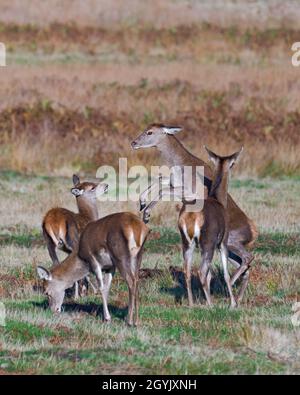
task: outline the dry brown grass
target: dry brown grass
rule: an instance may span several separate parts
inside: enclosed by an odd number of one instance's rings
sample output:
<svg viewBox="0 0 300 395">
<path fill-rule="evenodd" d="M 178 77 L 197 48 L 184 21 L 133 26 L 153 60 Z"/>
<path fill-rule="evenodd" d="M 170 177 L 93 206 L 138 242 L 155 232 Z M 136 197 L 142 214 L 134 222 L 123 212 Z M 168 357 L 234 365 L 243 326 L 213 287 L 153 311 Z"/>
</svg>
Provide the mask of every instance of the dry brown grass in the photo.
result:
<svg viewBox="0 0 300 395">
<path fill-rule="evenodd" d="M 7 44 L 7 49 L 12 52 L 21 51 L 27 51 L 37 54 L 47 54 L 73 52 L 77 51 L 87 55 L 106 54 L 110 56 L 117 53 L 128 56 L 132 60 L 141 62 L 145 59 L 165 56 L 170 60 L 191 60 L 211 59 L 215 58 L 218 62 L 235 63 L 246 62 L 245 49 L 257 57 L 256 63 L 263 62 L 268 57 L 270 63 L 279 57 L 279 52 L 288 52 L 292 43 L 297 41 L 299 36 L 299 30 L 284 27 L 260 30 L 256 28 L 249 28 L 233 26 L 225 28 L 207 23 L 203 24 L 183 25 L 171 28 L 139 25 L 126 27 L 107 28 L 88 26 L 81 26 L 75 23 L 68 24 L 58 23 L 53 23 L 48 26 L 5 24 L 0 22 L 1 40 Z"/>
<path fill-rule="evenodd" d="M 46 100 L 37 101 L 30 106 L 20 106 L 5 110 L 0 113 L 0 129 L 2 133 L 0 142 L 3 152 L 0 163 L 3 167 L 25 172 L 44 172 L 67 175 L 76 170 L 84 170 L 95 171 L 98 166 L 105 164 L 118 165 L 119 157 L 127 157 L 130 165 L 140 163 L 147 165 L 159 164 L 155 150 L 142 150 L 137 153 L 131 150 L 130 143 L 148 123 L 155 121 L 171 122 L 183 125 L 187 131 L 179 136 L 186 147 L 197 155 L 204 158 L 203 144 L 208 144 L 223 155 L 243 145 L 247 148 L 238 170 L 238 173 L 267 176 L 275 176 L 299 174 L 300 165 L 298 154 L 300 143 L 298 129 L 299 111 L 279 113 L 280 104 L 272 102 L 263 102 L 258 97 L 247 101 L 244 97 L 244 106 L 235 109 L 232 103 L 237 95 L 237 101 L 241 94 L 233 92 L 207 92 L 193 88 L 190 84 L 177 81 L 167 85 L 159 85 L 124 87 L 118 85 L 101 87 L 105 108 L 95 108 L 85 107 L 76 111 Z M 111 112 L 114 99 L 118 100 L 122 96 L 129 96 L 135 105 L 132 109 Z"/>
<path fill-rule="evenodd" d="M 208 21 L 217 25 L 224 26 L 240 25 L 242 26 L 275 27 L 283 25 L 299 27 L 299 6 L 296 0 L 285 1 L 273 0 L 267 2 L 262 0 L 251 1 L 247 0 L 235 1 L 185 0 L 178 1 L 168 0 L 154 0 L 147 2 L 142 2 L 138 0 L 66 0 L 62 2 L 58 0 L 43 2 L 36 0 L 27 1 L 21 0 L 2 0 L 0 20 L 5 22 L 30 23 L 41 25 L 46 25 L 53 22 L 63 22 L 74 21 L 80 25 L 109 26 L 129 25 L 134 23 L 151 24 L 161 27 L 170 27 L 185 24 L 199 23 Z"/>
<path fill-rule="evenodd" d="M 145 2 L 134 0 L 81 0 L 49 1 L 1 0 L 0 39 L 8 45 L 8 67 L 0 69 L 0 173 L 1 183 L 0 206 L 0 296 L 6 300 L 8 328 L 0 328 L 0 372 L 95 374 L 112 373 L 235 373 L 294 373 L 299 371 L 299 336 L 291 325 L 292 303 L 299 299 L 299 241 L 300 205 L 299 195 L 300 151 L 299 123 L 300 119 L 299 70 L 291 65 L 291 41 L 298 41 L 300 9 L 296 1 L 264 1 L 156 0 Z M 61 317 L 53 317 L 46 309 L 36 287 L 35 270 L 37 264 L 50 265 L 50 259 L 43 241 L 40 226 L 43 215 L 51 207 L 62 206 L 76 211 L 75 200 L 70 193 L 72 173 L 76 171 L 86 178 L 88 173 L 94 175 L 96 167 L 103 164 L 117 165 L 118 156 L 128 156 L 129 164 L 158 164 L 155 150 L 131 152 L 129 142 L 151 121 L 181 123 L 186 129 L 179 137 L 192 152 L 205 159 L 202 147 L 204 143 L 224 155 L 244 143 L 245 149 L 241 162 L 234 171 L 229 192 L 258 227 L 261 235 L 254 249 L 255 258 L 246 297 L 242 307 L 235 312 L 224 308 L 225 295 L 215 295 L 216 307 L 188 309 L 178 304 L 182 286 L 172 278 L 166 267 L 182 267 L 182 256 L 177 226 L 178 212 L 172 203 L 159 203 L 153 211 L 151 218 L 152 240 L 148 240 L 143 263 L 144 268 L 160 268 L 164 275 L 142 280 L 141 290 L 141 327 L 133 331 L 125 327 L 122 316 L 126 306 L 126 293 L 122 282 L 117 275 L 112 288 L 110 303 L 114 308 L 112 325 L 101 325 L 99 297 L 91 297 L 76 304 L 69 300 Z M 124 210 L 138 212 L 135 202 L 99 202 L 100 216 Z M 52 177 L 31 176 L 14 172 L 10 169 L 25 173 L 46 174 Z M 249 175 L 274 176 L 281 178 L 249 178 Z M 200 256 L 195 253 L 195 269 Z"/>
<path fill-rule="evenodd" d="M 255 96 L 265 99 L 274 99 L 282 102 L 286 110 L 294 110 L 300 107 L 299 91 L 300 87 L 299 69 L 292 67 L 289 57 L 285 63 L 264 68 L 260 67 L 242 67 L 225 64 L 196 65 L 190 61 L 153 64 L 132 65 L 124 64 L 108 64 L 86 65 L 79 64 L 31 66 L 10 66 L 0 72 L 1 84 L 0 88 L 1 98 L 0 109 L 11 107 L 45 98 L 66 106 L 72 109 L 77 108 L 81 109 L 86 106 L 111 110 L 117 113 L 123 111 L 135 113 L 139 108 L 151 112 L 155 106 L 159 108 L 159 103 L 151 102 L 151 98 L 147 99 L 147 84 L 171 84 L 175 81 L 189 82 L 196 90 L 213 91 L 226 91 L 230 89 L 237 89 L 238 96 L 232 98 L 232 105 L 237 108 L 243 105 L 250 97 Z M 178 90 L 168 97 L 168 102 L 162 103 L 169 108 L 180 105 L 182 110 L 189 110 L 192 103 L 178 103 L 178 95 L 181 89 L 179 84 Z M 132 96 L 130 90 L 121 88 L 140 85 L 140 97 Z M 162 92 L 157 98 L 164 97 L 166 93 Z"/>
<path fill-rule="evenodd" d="M 261 1 L 226 2 L 221 8 L 221 2 L 195 1 L 154 1 L 150 3 L 93 1 L 53 2 L 53 6 L 35 1 L 28 4 L 16 0 L 9 3 L 5 1 L 0 19 L 3 38 L 8 42 L 8 68 L 1 70 L 0 96 L 1 166 L 26 172 L 64 174 L 68 175 L 75 170 L 92 171 L 103 163 L 117 164 L 118 156 L 128 156 L 129 164 L 140 163 L 149 165 L 157 161 L 153 150 L 132 154 L 129 143 L 149 122 L 174 122 L 182 124 L 187 131 L 180 136 L 185 145 L 196 154 L 203 157 L 202 144 L 207 144 L 224 154 L 243 144 L 247 147 L 238 172 L 245 174 L 271 176 L 299 174 L 300 162 L 297 154 L 300 144 L 298 128 L 300 113 L 298 69 L 291 66 L 290 42 L 297 38 L 298 24 L 286 23 L 295 19 L 293 4 L 284 2 L 284 7 L 276 0 L 267 4 Z M 243 24 L 245 14 L 249 20 Z M 24 61 L 32 66 L 23 66 Z M 79 57 L 72 58 L 75 52 Z"/>
</svg>

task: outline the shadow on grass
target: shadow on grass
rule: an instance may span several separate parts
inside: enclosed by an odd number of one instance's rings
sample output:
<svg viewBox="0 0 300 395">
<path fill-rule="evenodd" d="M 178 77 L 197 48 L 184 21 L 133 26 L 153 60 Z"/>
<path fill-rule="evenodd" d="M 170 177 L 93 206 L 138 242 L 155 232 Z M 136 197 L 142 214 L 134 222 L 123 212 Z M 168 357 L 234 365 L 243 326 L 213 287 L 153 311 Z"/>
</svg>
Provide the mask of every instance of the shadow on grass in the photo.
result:
<svg viewBox="0 0 300 395">
<path fill-rule="evenodd" d="M 73 312 L 86 313 L 94 316 L 103 318 L 103 304 L 97 304 L 93 302 L 82 303 L 78 303 L 73 301 L 68 301 L 63 304 L 62 311 L 65 312 Z M 120 308 L 115 306 L 109 305 L 108 307 L 112 317 L 117 318 L 123 321 L 127 315 L 128 307 Z M 41 302 L 32 302 L 32 306 L 46 310 L 50 308 L 49 307 L 47 300 Z"/>
<path fill-rule="evenodd" d="M 185 279 L 183 270 L 181 268 L 170 266 L 169 270 L 174 281 L 174 282 L 178 284 L 173 287 L 162 287 L 160 290 L 165 293 L 169 293 L 175 297 L 175 302 L 182 304 L 183 298 L 187 298 L 187 291 Z M 211 282 L 211 294 L 225 297 L 226 299 L 229 295 L 225 281 L 223 276 L 223 272 L 218 268 L 212 273 L 213 276 Z M 196 270 L 193 270 L 191 279 L 193 298 L 204 302 L 206 299 Z M 238 280 L 236 286 L 237 288 L 239 284 Z"/>
</svg>

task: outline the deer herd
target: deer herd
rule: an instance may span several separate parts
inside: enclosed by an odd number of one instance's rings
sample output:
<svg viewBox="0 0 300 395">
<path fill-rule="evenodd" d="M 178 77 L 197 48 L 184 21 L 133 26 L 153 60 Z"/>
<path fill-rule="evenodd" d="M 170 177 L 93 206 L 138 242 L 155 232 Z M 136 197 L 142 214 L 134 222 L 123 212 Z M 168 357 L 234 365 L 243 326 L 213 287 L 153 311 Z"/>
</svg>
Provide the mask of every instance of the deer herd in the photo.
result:
<svg viewBox="0 0 300 395">
<path fill-rule="evenodd" d="M 194 304 L 191 282 L 191 276 L 194 248 L 199 247 L 201 254 L 201 260 L 198 270 L 198 274 L 208 307 L 212 305 L 210 286 L 212 275 L 211 266 L 215 250 L 219 250 L 226 284 L 230 298 L 230 305 L 233 309 L 241 302 L 249 281 L 249 269 L 254 256 L 247 249 L 252 246 L 258 235 L 255 225 L 238 206 L 227 192 L 230 172 L 241 153 L 242 149 L 228 156 L 220 156 L 205 147 L 214 168 L 213 172 L 205 162 L 191 154 L 175 136 L 183 128 L 159 124 L 152 124 L 131 143 L 133 149 L 138 149 L 154 147 L 160 152 L 164 164 L 172 168 L 172 174 L 166 185 L 155 183 L 140 195 L 140 210 L 143 215 L 142 220 L 138 215 L 128 212 L 115 213 L 99 219 L 96 197 L 107 192 L 109 185 L 103 183 L 81 182 L 78 176 L 74 175 L 71 192 L 76 198 L 78 213 L 62 208 L 53 208 L 45 214 L 42 226 L 44 238 L 53 264 L 50 270 L 38 265 L 37 271 L 39 278 L 43 280 L 43 290 L 48 299 L 50 309 L 56 313 L 60 313 L 66 290 L 74 286 L 76 298 L 83 295 L 89 284 L 95 293 L 99 290 L 102 298 L 104 321 L 110 321 L 111 317 L 108 308 L 108 298 L 113 276 L 117 268 L 128 287 L 129 303 L 127 321 L 129 326 L 138 324 L 139 297 L 138 293 L 140 268 L 145 244 L 150 231 L 147 225 L 153 208 L 171 189 L 175 195 L 181 196 L 182 206 L 178 220 L 178 226 L 181 236 L 185 278 L 189 307 Z M 184 166 L 195 168 L 202 165 L 204 169 L 203 183 L 206 192 L 203 204 L 199 210 L 187 210 L 187 196 L 182 196 L 182 189 L 176 184 L 176 178 L 183 176 L 181 171 Z M 57 254 L 57 248 L 69 255 L 60 263 Z M 95 274 L 98 289 L 93 285 L 89 274 Z M 239 278 L 239 289 L 236 296 L 233 287 Z M 230 276 L 228 266 L 229 261 L 234 267 L 234 273 Z M 192 191 L 195 183 L 194 176 L 189 182 Z M 156 196 L 147 205 L 147 195 Z"/>
</svg>

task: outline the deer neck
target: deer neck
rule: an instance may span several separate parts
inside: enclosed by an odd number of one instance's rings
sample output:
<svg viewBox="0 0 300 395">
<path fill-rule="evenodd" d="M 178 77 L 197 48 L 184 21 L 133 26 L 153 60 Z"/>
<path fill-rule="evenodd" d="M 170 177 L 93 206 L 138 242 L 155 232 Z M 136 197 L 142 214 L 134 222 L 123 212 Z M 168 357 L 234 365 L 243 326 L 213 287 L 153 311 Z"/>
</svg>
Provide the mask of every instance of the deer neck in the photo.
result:
<svg viewBox="0 0 300 395">
<path fill-rule="evenodd" d="M 210 190 L 211 186 L 212 171 L 208 165 L 202 160 L 198 158 L 189 152 L 181 143 L 175 136 L 167 135 L 157 146 L 157 148 L 160 152 L 163 162 L 170 167 L 173 166 L 180 166 L 181 168 L 184 166 L 193 166 L 191 167 L 200 166 L 204 166 L 204 184 L 207 189 Z"/>
<path fill-rule="evenodd" d="M 96 198 L 94 199 L 87 199 L 81 196 L 80 195 L 77 199 L 77 203 L 79 214 L 87 220 L 88 222 L 93 221 L 98 219 L 99 217 Z"/>
<path fill-rule="evenodd" d="M 57 280 L 61 281 L 64 285 L 66 289 L 72 286 L 74 282 L 78 281 L 83 278 L 89 273 L 89 269 L 83 260 L 78 257 L 77 252 L 74 252 L 68 256 L 61 264 L 55 266 L 51 271 L 52 276 Z"/>
<path fill-rule="evenodd" d="M 175 136 L 168 135 L 157 145 L 157 149 L 158 149 L 164 162 L 170 166 L 178 165 L 176 166 L 186 165 L 195 157 L 191 154 L 187 150 Z"/>
<path fill-rule="evenodd" d="M 225 209 L 227 206 L 227 196 L 229 177 L 229 173 L 227 170 L 226 173 L 221 165 L 219 165 L 216 171 L 209 195 L 209 196 L 215 198 Z"/>
</svg>

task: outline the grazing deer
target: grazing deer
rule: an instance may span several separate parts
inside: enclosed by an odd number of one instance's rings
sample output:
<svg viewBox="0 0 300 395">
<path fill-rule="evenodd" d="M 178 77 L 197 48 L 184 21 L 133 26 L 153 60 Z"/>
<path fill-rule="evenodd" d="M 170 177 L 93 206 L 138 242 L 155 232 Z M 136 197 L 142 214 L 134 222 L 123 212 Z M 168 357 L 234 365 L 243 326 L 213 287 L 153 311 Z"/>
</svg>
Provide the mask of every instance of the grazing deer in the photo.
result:
<svg viewBox="0 0 300 395">
<path fill-rule="evenodd" d="M 53 266 L 50 271 L 44 268 L 39 266 L 37 270 L 39 277 L 44 280 L 44 293 L 47 295 L 50 307 L 53 312 L 60 312 L 64 297 L 65 290 L 71 286 L 77 281 L 85 277 L 91 272 L 95 274 L 99 288 L 101 292 L 103 304 L 104 320 L 109 322 L 111 318 L 108 308 L 107 302 L 113 274 L 114 274 L 116 267 L 128 285 L 129 293 L 128 325 L 138 324 L 138 289 L 139 271 L 141 263 L 144 245 L 148 235 L 149 231 L 148 227 L 143 223 L 139 217 L 131 213 L 124 212 L 109 215 L 96 221 L 90 222 L 83 231 L 80 238 L 78 252 L 74 252 L 70 255 L 59 265 Z"/>
<path fill-rule="evenodd" d="M 220 249 L 225 281 L 229 291 L 231 302 L 231 307 L 236 307 L 237 303 L 233 294 L 230 276 L 228 270 L 227 264 L 228 258 L 228 247 L 229 221 L 227 209 L 229 172 L 235 163 L 242 150 L 229 156 L 223 157 L 217 155 L 205 147 L 211 160 L 215 166 L 215 174 L 209 194 L 208 198 L 205 200 L 203 208 L 200 212 L 188 212 L 184 204 L 182 208 L 179 217 L 178 224 L 182 239 L 182 244 L 184 260 L 184 270 L 188 294 L 189 305 L 193 306 L 193 301 L 191 285 L 191 270 L 193 253 L 195 245 L 200 245 L 202 259 L 199 271 L 199 278 L 205 294 L 208 305 L 212 305 L 210 293 L 210 285 L 211 277 L 210 266 L 216 249 Z"/>
<path fill-rule="evenodd" d="M 163 160 L 164 164 L 174 168 L 174 172 L 178 171 L 181 173 L 177 176 L 181 177 L 183 166 L 192 166 L 194 173 L 197 166 L 204 166 L 204 184 L 209 193 L 212 182 L 212 172 L 209 166 L 205 162 L 191 154 L 181 143 L 175 135 L 183 129 L 178 126 L 169 126 L 161 124 L 151 124 L 132 144 L 132 148 L 135 149 L 156 147 L 160 153 Z M 243 279 L 241 289 L 246 289 L 249 279 L 249 274 L 248 270 L 253 259 L 253 255 L 245 249 L 251 247 L 258 236 L 258 232 L 254 223 L 238 206 L 228 193 L 227 201 L 227 209 L 229 217 L 229 234 L 228 241 L 229 257 L 231 261 L 237 269 L 232 278 L 232 286 L 241 275 Z M 157 197 L 146 206 L 146 199 L 148 194 L 153 193 L 152 187 L 157 187 L 157 182 L 155 184 L 142 193 L 140 198 L 141 210 L 144 210 L 144 216 L 145 222 L 149 219 L 150 211 L 165 194 L 169 194 L 170 185 L 157 191 Z M 169 182 L 172 187 L 173 179 L 176 179 L 176 174 Z"/>
<path fill-rule="evenodd" d="M 44 217 L 42 226 L 44 238 L 46 242 L 49 254 L 54 265 L 60 264 L 55 249 L 59 249 L 69 254 L 77 248 L 80 235 L 83 230 L 88 223 L 99 218 L 97 206 L 97 194 L 102 194 L 106 192 L 108 188 L 108 184 L 98 184 L 91 182 L 80 182 L 78 175 L 73 175 L 73 182 L 74 186 L 71 190 L 71 192 L 76 198 L 78 213 L 76 213 L 64 208 L 54 208 L 49 210 Z M 75 287 L 75 298 L 78 298 L 78 285 L 76 282 Z M 94 290 L 93 284 L 87 279 Z"/>
</svg>

